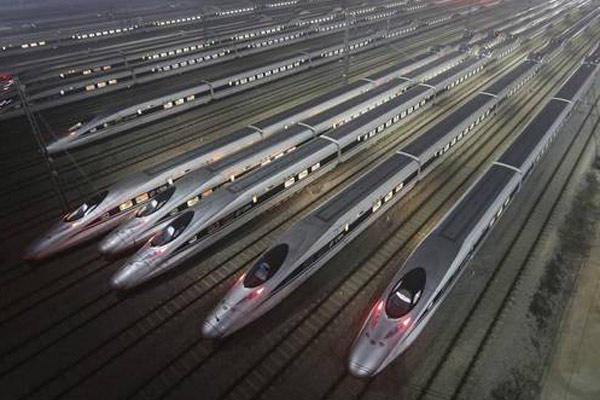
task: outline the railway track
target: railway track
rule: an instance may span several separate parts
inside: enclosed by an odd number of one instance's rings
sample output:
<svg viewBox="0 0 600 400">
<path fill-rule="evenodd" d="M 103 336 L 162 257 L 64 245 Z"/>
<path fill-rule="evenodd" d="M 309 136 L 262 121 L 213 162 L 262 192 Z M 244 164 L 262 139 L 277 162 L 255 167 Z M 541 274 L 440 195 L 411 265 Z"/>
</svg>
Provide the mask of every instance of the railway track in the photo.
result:
<svg viewBox="0 0 600 400">
<path fill-rule="evenodd" d="M 214 112 L 209 111 L 199 120 L 193 122 L 185 121 L 163 130 L 155 131 L 154 127 L 148 129 L 149 133 L 145 134 L 141 138 L 136 135 L 125 135 L 122 141 L 118 140 L 101 154 L 92 153 L 88 159 L 78 161 L 78 165 L 83 168 L 96 166 L 103 160 L 108 160 L 108 166 L 89 176 L 92 181 L 100 183 L 96 188 L 100 189 L 113 181 L 105 181 L 106 177 L 114 178 L 116 172 L 124 172 L 143 167 L 144 163 L 153 163 L 170 155 L 169 151 L 175 151 L 183 146 L 196 144 L 198 140 L 198 130 L 193 128 L 210 120 L 211 125 L 202 130 L 201 142 L 213 140 L 222 130 L 224 120 L 236 127 L 245 125 L 240 121 L 246 121 L 248 116 L 256 107 L 256 103 L 248 104 L 248 98 L 243 98 L 232 104 L 230 103 Z M 23 182 L 27 181 L 27 187 L 30 192 L 25 192 L 28 199 L 36 199 L 35 203 L 39 206 L 39 202 L 36 198 L 36 186 L 46 180 L 46 172 L 42 171 L 25 179 L 21 179 L 13 184 L 7 182 L 4 189 L 0 195 L 7 195 L 18 189 L 24 190 Z M 311 86 L 309 90 L 302 89 L 301 85 L 306 84 L 305 80 L 297 80 L 298 87 L 296 92 L 304 94 L 301 100 L 323 92 L 323 84 L 334 80 L 339 70 L 333 65 L 326 74 L 310 82 Z M 75 167 L 67 164 L 64 168 L 58 167 L 63 180 L 73 182 L 64 189 L 71 199 L 73 192 L 78 200 L 82 197 L 81 188 L 84 181 Z M 361 76 L 368 72 L 372 72 L 372 61 L 379 62 L 379 67 L 383 68 L 394 64 L 394 55 L 385 54 L 376 59 L 372 57 L 366 60 L 359 61 L 352 73 L 353 77 Z M 284 98 L 278 98 L 278 104 L 282 104 L 287 101 L 288 107 L 294 95 L 285 96 L 290 90 L 290 84 L 286 82 L 281 82 L 276 89 L 271 89 L 270 95 L 279 94 Z M 127 158 L 123 161 L 116 161 L 110 157 L 116 157 L 122 153 L 125 158 L 128 150 L 134 151 L 138 147 L 143 145 L 153 146 L 153 150 L 144 153 L 140 156 Z M 0 217 L 14 212 L 21 208 L 30 206 L 30 203 L 15 202 L 15 208 L 11 207 L 10 202 L 5 209 L 5 214 Z M 410 52 L 436 41 L 431 39 L 427 41 L 415 43 L 406 51 Z M 234 108 L 239 117 L 230 118 L 231 108 Z M 271 98 L 264 98 L 265 107 L 272 103 Z M 175 141 L 167 136 L 182 134 Z M 269 113 L 279 110 L 279 107 L 269 110 Z M 23 171 L 22 165 L 14 168 Z M 35 165 L 33 159 L 30 164 Z M 44 214 L 49 211 L 44 209 Z"/>
<path fill-rule="evenodd" d="M 435 112 L 435 114 L 431 116 L 432 121 L 433 120 L 438 117 L 442 115 L 443 115 L 444 112 L 451 108 L 459 102 L 461 100 L 457 100 L 457 101 L 444 107 L 443 109 L 434 110 Z M 469 93 L 469 94 L 472 93 L 472 89 Z M 492 71 L 493 70 L 490 70 L 490 74 Z M 429 118 L 429 116 L 426 117 Z"/>
<path fill-rule="evenodd" d="M 349 312 L 359 316 L 367 307 L 368 299 L 364 292 L 373 293 L 376 286 L 380 286 L 385 268 L 393 268 L 408 256 L 409 252 L 477 175 L 481 168 L 489 163 L 490 158 L 510 137 L 506 124 L 524 124 L 529 114 L 511 107 L 512 114 L 494 121 L 480 129 L 490 131 L 471 142 L 464 143 L 469 148 L 453 156 L 452 165 L 445 171 L 435 171 L 431 178 L 426 178 L 423 189 L 430 197 L 422 198 L 426 193 L 418 193 L 413 201 L 420 205 L 415 209 L 404 203 L 403 211 L 409 215 L 398 216 L 401 205 L 395 206 L 395 218 L 402 220 L 399 226 L 380 242 L 370 247 L 374 250 L 365 252 L 365 244 L 361 245 L 362 251 L 354 253 L 361 261 L 351 277 L 346 279 L 338 286 L 327 290 L 328 294 L 320 302 L 319 308 L 306 313 L 306 320 L 289 336 L 290 345 L 280 344 L 266 357 L 248 368 L 244 379 L 237 380 L 233 389 L 218 398 L 223 399 L 277 398 L 282 395 L 281 390 L 295 379 L 301 379 L 298 372 L 307 373 L 311 369 L 302 364 L 302 357 L 310 359 L 314 373 L 318 374 L 319 367 L 314 365 L 315 353 L 328 351 L 322 346 L 313 346 L 317 342 L 333 344 L 331 331 L 345 332 L 351 329 L 354 333 L 358 331 L 358 326 L 347 326 L 349 318 L 358 324 L 365 318 L 348 317 Z M 320 388 L 323 392 L 318 393 L 312 392 L 310 398 L 355 398 L 368 391 L 368 383 L 352 378 L 344 371 L 345 351 L 335 354 L 343 360 L 335 369 L 342 370 L 331 386 Z M 535 97 L 538 106 L 548 91 L 537 85 Z M 348 349 L 351 338 L 340 338 L 340 348 Z M 341 313 L 347 314 L 346 320 L 341 327 L 336 321 Z M 292 364 L 301 364 L 295 370 L 296 374 L 289 376 L 287 372 Z M 282 356 L 279 348 L 296 350 Z M 274 365 L 280 366 L 276 374 L 269 374 Z M 381 237 L 385 234 L 380 229 L 376 235 L 364 234 L 368 236 Z M 342 268 L 334 259 L 331 269 Z M 298 339 L 303 336 L 311 338 L 303 342 Z M 316 331 L 316 335 L 308 336 L 307 331 Z M 352 306 L 358 301 L 363 303 L 361 307 Z M 322 309 L 329 312 L 324 319 Z M 498 137 L 503 131 L 505 135 L 502 140 Z M 412 386 L 402 379 L 402 385 Z M 563 69 L 559 76 L 566 76 Z M 553 79 L 555 84 L 561 80 Z M 411 368 L 401 369 L 408 372 Z M 335 344 L 334 351 L 339 347 Z M 543 75 L 549 75 L 549 70 Z"/>
<path fill-rule="evenodd" d="M 219 275 L 224 277 L 221 280 L 222 283 L 223 279 L 227 280 L 239 270 L 239 268 L 244 267 L 244 264 L 240 267 L 238 266 L 232 270 L 229 268 L 222 268 L 216 267 L 209 273 L 207 273 L 198 280 L 196 285 L 192 284 L 187 289 L 196 287 L 196 291 L 199 290 L 197 286 L 201 286 L 206 285 L 206 283 L 202 284 L 202 282 L 206 282 L 210 280 L 218 280 Z M 258 252 L 266 246 L 265 242 L 269 240 L 264 238 L 260 240 L 264 243 L 258 244 L 256 242 L 251 245 L 255 248 L 250 252 L 248 251 L 244 252 L 243 257 L 247 262 L 251 261 Z M 146 328 L 146 332 L 144 335 L 144 337 L 156 331 L 156 329 L 160 329 L 164 328 L 159 324 L 161 317 L 156 318 L 156 314 L 165 314 L 160 312 L 160 307 L 158 307 L 156 312 L 153 312 L 155 318 L 147 318 L 144 315 L 141 320 L 137 321 L 141 323 L 145 319 L 149 320 L 152 319 L 153 321 L 150 325 L 155 324 L 154 320 L 159 320 L 157 325 L 153 328 L 152 327 Z M 97 357 L 101 352 L 101 355 L 106 355 L 100 350 L 106 350 L 106 347 L 110 347 L 110 345 L 115 345 L 115 339 L 118 339 L 121 333 L 125 332 L 119 332 L 111 342 L 110 340 L 105 342 L 108 345 L 103 348 L 102 346 L 91 354 L 95 354 Z M 173 299 L 169 299 L 169 301 L 162 302 L 161 306 L 164 305 L 165 309 L 169 308 L 169 302 L 171 307 L 176 307 L 177 300 L 174 295 Z M 113 300 L 105 296 L 100 298 L 99 304 L 94 304 L 94 307 L 100 307 L 95 310 L 100 310 L 103 305 L 110 303 L 110 301 L 107 303 L 103 303 L 109 300 Z M 191 290 L 187 292 L 187 296 L 185 290 L 179 292 L 180 298 L 185 296 L 189 298 Z M 370 159 L 363 160 L 363 165 L 367 165 L 369 161 L 372 162 L 375 158 L 372 153 Z M 52 344 L 52 337 L 45 337 L 44 339 L 47 343 Z M 130 342 L 129 349 L 130 349 L 136 346 L 137 340 L 133 341 L 135 342 Z M 131 331 L 138 326 L 135 322 L 129 326 Z M 68 322 L 69 317 L 65 318 L 58 322 Z M 228 258 L 224 254 L 224 250 L 219 254 L 226 259 Z M 191 301 L 193 302 L 198 300 L 203 296 L 198 296 Z M 241 258 L 236 257 L 236 262 L 243 262 Z M 84 372 L 80 373 L 86 378 L 90 377 L 93 375 L 86 376 Z M 168 319 L 177 317 L 181 319 L 181 315 L 178 316 L 170 317 Z M 100 369 L 93 369 L 92 371 L 98 372 Z M 376 153 L 376 155 L 380 155 L 384 152 L 379 152 L 381 153 Z M 100 268 L 101 270 L 110 269 L 108 268 Z M 77 285 L 82 283 L 81 281 L 76 283 Z M 98 311 L 101 313 L 109 309 L 105 309 L 104 311 Z M 85 364 L 86 360 L 80 360 Z M 443 105 L 440 102 L 440 109 Z M 189 305 L 183 309 L 188 309 Z M 56 384 L 56 379 L 52 381 Z M 211 276 L 210 273 L 212 274 L 212 278 L 207 278 Z M 14 353 L 10 355 L 11 357 L 14 356 Z M 224 269 L 228 269 L 228 271 L 223 271 Z M 83 324 L 80 323 L 79 325 L 85 325 L 85 323 Z M 97 285 L 97 281 L 93 284 Z M 147 307 L 143 307 L 141 308 L 147 309 Z M 83 358 L 89 359 L 87 356 Z M 113 358 L 109 358 L 108 362 Z M 86 284 L 86 287 L 91 285 Z M 124 303 L 125 302 L 129 299 L 125 299 Z M 6 356 L 2 358 L 7 359 Z M 210 292 L 206 291 L 205 294 Z M 94 318 L 87 320 L 90 321 Z M 277 208 L 283 208 L 281 206 Z M 212 257 L 212 258 L 214 262 L 214 257 Z M 68 291 L 68 287 L 67 289 L 64 291 Z M 144 297 L 143 293 L 141 296 Z M 78 363 L 72 364 L 77 365 Z M 394 146 L 398 144 L 393 144 Z M 61 294 L 63 292 L 61 289 Z M 148 315 L 150 316 L 150 312 Z M 139 337 L 136 339 L 140 339 Z M 342 174 L 342 172 L 339 173 Z M 247 254 L 251 253 L 253 254 Z M 102 363 L 99 364 L 102 365 Z"/>
<path fill-rule="evenodd" d="M 73 114 L 73 116 L 69 116 L 65 122 L 65 109 L 48 113 L 42 113 L 42 120 L 47 120 L 50 126 L 56 127 L 61 126 L 69 126 L 80 120 L 82 116 L 96 113 L 105 108 L 107 103 L 113 103 L 115 99 L 118 102 L 122 101 L 123 94 L 109 93 L 94 101 L 89 101 L 83 102 L 72 110 L 68 108 L 68 114 Z M 232 63 L 228 68 L 224 66 L 210 68 L 202 74 L 195 78 L 190 76 L 186 77 L 174 77 L 171 82 L 180 82 L 184 80 L 185 86 L 189 85 L 190 79 L 193 80 L 209 79 L 214 76 L 221 76 L 234 69 L 236 63 Z M 428 37 L 431 38 L 438 34 L 447 35 L 451 33 L 458 33 L 459 26 L 454 25 L 455 32 L 451 32 L 447 27 L 440 27 L 432 32 L 406 39 L 409 45 L 415 46 Z M 354 56 L 354 59 L 366 61 L 371 57 L 385 55 L 386 51 L 379 49 L 373 49 L 373 50 Z M 328 71 L 335 70 L 339 73 L 340 69 L 336 63 L 320 67 L 319 72 L 323 71 L 330 81 L 336 78 L 335 73 L 331 75 L 326 75 Z M 231 102 L 223 101 L 218 102 L 217 109 L 229 105 L 234 106 L 239 104 L 239 97 L 244 98 L 247 103 L 250 96 L 235 96 L 236 100 Z M 155 88 L 143 86 L 135 89 L 139 99 L 141 92 L 156 97 Z M 297 80 L 291 79 L 285 79 L 285 83 L 295 82 L 305 80 L 305 76 L 296 76 Z M 199 111 L 208 109 L 212 109 L 209 104 L 192 111 Z M 260 64 L 265 62 L 266 55 L 259 60 L 254 62 Z M 275 85 L 269 85 L 269 87 L 280 87 L 283 85 L 279 82 L 275 82 Z M 169 121 L 177 121 L 178 117 L 169 119 Z M 185 115 L 195 115 L 195 112 L 189 112 Z M 376 67 L 376 63 L 372 63 L 371 67 Z M 9 151 L 2 155 L 11 155 Z M 32 160 L 27 163 L 33 164 L 35 160 Z M 172 83 L 169 90 L 172 91 L 172 85 L 177 83 Z M 19 150 L 11 148 L 11 152 Z M 56 119 L 50 116 L 56 114 Z M 11 156 L 9 161 L 14 161 Z M 63 121 L 59 124 L 55 121 Z M 91 109 L 87 106 L 92 104 Z M 279 55 L 280 56 L 278 52 L 272 54 Z M 184 122 L 189 120 L 183 118 Z M 321 89 L 326 88 L 322 85 Z M 81 154 L 77 151 L 76 155 Z M 19 167 L 23 166 L 20 162 Z M 302 50 L 301 48 L 294 51 Z"/>
<path fill-rule="evenodd" d="M 442 115 L 443 111 L 441 110 L 440 109 L 436 115 Z M 494 68 L 492 65 L 491 69 L 492 67 L 491 71 L 494 71 L 495 66 Z M 31 219 L 35 219 L 34 218 L 30 216 Z M 22 224 L 25 221 L 21 221 Z M 39 205 L 38 203 L 38 207 L 39 209 Z M 496 68 L 498 68 L 497 66 Z"/>
<path fill-rule="evenodd" d="M 119 143 L 115 143 L 115 147 L 120 151 L 129 148 L 136 148 L 148 141 L 157 142 L 158 148 L 152 152 L 141 157 L 143 161 L 153 159 L 153 161 L 168 154 L 167 150 L 178 148 L 182 143 L 177 140 L 175 145 L 167 144 L 165 136 L 167 132 L 160 132 L 147 135 L 151 137 L 144 139 L 132 138 L 129 145 Z M 99 182 L 101 188 L 103 177 L 111 176 L 111 172 L 125 169 L 123 167 L 127 165 L 133 169 L 134 166 L 139 168 L 140 166 L 137 157 L 120 162 L 110 158 L 106 164 L 111 164 L 103 169 L 99 176 L 92 177 L 92 181 Z M 28 183 L 27 188 L 32 188 L 29 190 L 35 190 L 35 185 L 29 184 L 32 182 L 42 183 L 44 181 L 45 171 L 43 171 L 36 177 L 30 176 L 27 180 L 20 179 L 13 188 L 9 183 L 5 184 L 6 189 L 5 193 L 11 192 L 23 186 L 22 182 L 27 181 Z M 76 189 L 75 197 L 79 199 L 82 197 L 82 192 L 81 177 L 72 177 L 68 180 L 77 182 L 78 183 L 65 190 Z M 84 165 L 95 166 L 101 162 L 100 158 L 109 158 L 110 150 L 100 156 L 92 157 L 89 162 Z M 194 137 L 188 137 L 194 135 L 195 132 L 189 135 L 190 125 L 187 123 L 180 124 L 186 128 L 181 128 L 189 134 L 183 142 L 187 144 L 197 139 Z M 7 215 L 12 214 L 21 207 L 22 209 L 24 204 L 18 203 L 16 209 L 13 209 L 9 206 L 5 208 Z M 31 199 L 38 199 L 37 193 L 30 193 L 27 197 Z M 281 89 L 282 93 L 286 91 L 285 84 Z M 361 69 L 356 71 L 359 74 L 364 71 Z M 40 203 L 36 200 L 36 206 L 40 207 Z M 210 115 L 214 120 L 215 115 L 214 113 Z M 76 173 L 75 168 L 71 168 L 72 172 Z M 320 81 L 318 81 L 313 87 L 319 85 Z M 220 126 L 217 122 L 213 127 Z M 174 132 L 178 129 L 170 129 Z M 29 207 L 31 203 L 24 206 Z M 246 100 L 241 100 L 241 104 Z M 333 73 L 335 76 L 335 67 Z M 31 218 L 32 214 L 27 217 Z M 422 41 L 419 45 L 423 45 Z M 236 111 L 240 111 L 238 107 Z M 75 178 L 79 178 L 78 182 Z M 50 207 L 54 207 L 53 203 Z M 44 210 L 44 213 L 49 213 Z"/>
<path fill-rule="evenodd" d="M 473 306 L 461 329 L 453 339 L 453 347 L 445 354 L 443 362 L 430 379 L 430 386 L 424 387 L 419 398 L 424 399 L 428 398 L 428 387 L 439 387 L 442 381 L 445 387 L 453 388 L 449 398 L 464 398 L 469 378 L 480 361 L 502 320 L 519 285 L 534 252 L 542 237 L 544 228 L 549 222 L 580 160 L 583 156 L 585 148 L 592 145 L 592 135 L 600 126 L 600 120 L 593 110 L 600 102 L 600 98 L 596 98 L 593 105 L 574 134 L 562 141 L 566 148 L 556 159 L 549 170 L 545 171 L 542 178 L 546 185 L 540 185 L 535 193 L 535 198 L 525 214 L 519 217 L 519 229 L 514 233 L 508 247 L 482 292 L 477 297 L 477 303 Z M 592 121 L 593 127 L 588 134 L 582 131 L 588 121 Z M 460 364 L 454 362 L 458 356 L 463 360 Z M 449 367 L 454 371 L 450 376 Z"/>
<path fill-rule="evenodd" d="M 104 95 L 101 99 L 90 99 L 79 103 L 73 107 L 56 109 L 51 111 L 41 113 L 50 123 L 49 125 L 56 128 L 71 126 L 76 122 L 80 120 L 83 116 L 100 112 L 105 109 L 107 103 L 114 104 L 122 103 L 124 97 L 130 93 L 109 93 Z M 225 71 L 234 71 L 236 63 L 229 63 L 228 66 L 209 67 L 205 70 L 199 71 L 195 74 L 172 77 L 169 82 L 169 92 L 179 86 L 189 86 L 189 81 L 199 81 L 203 79 L 210 79 L 216 76 L 222 76 Z M 143 85 L 135 90 L 136 98 L 141 99 L 149 96 L 153 98 L 157 96 L 157 88 L 159 91 L 166 91 L 163 84 L 158 85 Z M 260 57 L 254 57 L 254 64 L 259 64 L 264 63 L 265 59 L 269 59 L 280 58 L 280 51 L 275 50 Z M 289 46 L 292 53 L 306 49 L 306 46 L 302 47 L 297 47 Z M 245 60 L 245 65 L 253 65 L 249 60 Z M 448 33 L 441 31 L 442 35 Z M 65 120 L 65 114 L 69 115 Z M 435 32 L 440 33 L 437 29 Z"/>
</svg>

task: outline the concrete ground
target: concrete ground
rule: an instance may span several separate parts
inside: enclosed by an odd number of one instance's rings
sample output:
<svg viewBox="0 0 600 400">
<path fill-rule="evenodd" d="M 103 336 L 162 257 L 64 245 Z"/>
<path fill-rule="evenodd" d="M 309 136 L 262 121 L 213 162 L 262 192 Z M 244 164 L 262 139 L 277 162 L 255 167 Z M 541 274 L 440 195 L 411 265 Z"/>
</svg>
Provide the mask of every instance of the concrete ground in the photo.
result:
<svg viewBox="0 0 600 400">
<path fill-rule="evenodd" d="M 573 294 L 565 311 L 554 349 L 543 384 L 540 399 L 547 400 L 600 400 L 600 234 L 594 238 L 592 249 L 588 257 L 583 262 L 576 281 Z"/>
</svg>

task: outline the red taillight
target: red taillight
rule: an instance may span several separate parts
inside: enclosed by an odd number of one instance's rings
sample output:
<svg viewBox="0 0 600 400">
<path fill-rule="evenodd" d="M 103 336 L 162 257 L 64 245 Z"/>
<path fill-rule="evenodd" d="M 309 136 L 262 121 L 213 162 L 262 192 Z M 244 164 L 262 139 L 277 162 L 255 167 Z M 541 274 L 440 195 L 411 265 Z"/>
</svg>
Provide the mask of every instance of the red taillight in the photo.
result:
<svg viewBox="0 0 600 400">
<path fill-rule="evenodd" d="M 254 299 L 260 296 L 264 291 L 264 287 L 262 287 L 258 289 L 251 292 L 247 297 L 249 299 Z"/>
</svg>

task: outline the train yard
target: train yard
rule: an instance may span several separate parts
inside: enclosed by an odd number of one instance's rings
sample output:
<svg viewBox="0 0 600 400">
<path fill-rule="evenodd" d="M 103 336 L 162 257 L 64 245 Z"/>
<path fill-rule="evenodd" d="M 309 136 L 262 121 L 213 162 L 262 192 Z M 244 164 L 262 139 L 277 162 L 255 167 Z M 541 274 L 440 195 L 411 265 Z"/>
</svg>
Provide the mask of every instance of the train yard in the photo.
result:
<svg viewBox="0 0 600 400">
<path fill-rule="evenodd" d="M 52 31 L 67 18 L 48 21 L 48 31 L 12 35 L 0 63 L 12 79 L 0 96 L 7 101 L 0 111 L 3 171 L 0 260 L 0 391 L 12 399 L 387 399 L 517 398 L 516 392 L 505 393 L 507 372 L 493 370 L 499 348 L 511 347 L 506 328 L 511 314 L 523 313 L 528 304 L 515 304 L 534 269 L 532 263 L 560 205 L 592 161 L 599 118 L 600 11 L 596 0 L 523 2 L 506 0 L 481 2 L 406 1 L 362 3 L 349 1 L 347 15 L 335 1 L 294 1 L 273 3 L 160 15 L 148 8 L 131 31 L 117 33 L 118 22 L 101 22 L 96 29 L 75 28 L 64 38 Z M 485 227 L 449 285 L 435 295 L 435 306 L 424 307 L 432 293 L 392 284 L 399 270 L 426 241 L 492 173 L 510 175 L 514 191 L 483 218 Z M 152 65 L 134 57 L 163 53 L 167 64 L 182 63 L 182 53 L 206 52 L 188 47 L 201 41 L 209 51 L 236 48 L 202 66 L 184 67 L 147 80 L 135 78 L 134 67 Z M 421 323 L 402 350 L 384 350 L 393 333 L 378 335 L 375 322 L 381 313 L 394 314 L 382 294 L 386 287 L 411 307 L 392 323 L 394 333 Z M 512 143 L 537 132 L 549 133 L 539 147 L 521 142 L 536 167 L 518 167 Z M 102 92 L 106 85 L 120 73 L 133 74 L 135 83 Z M 84 88 L 73 100 L 62 101 L 65 85 Z M 35 98 L 41 86 L 58 94 L 58 101 Z M 392 360 L 372 368 L 365 365 L 382 352 Z M 287 61 L 280 66 L 278 60 L 304 57 L 308 68 Z M 411 282 L 420 287 L 435 282 L 421 277 Z M 221 80 L 229 93 L 214 91 Z M 327 53 L 327 62 L 318 62 L 315 55 Z M 537 369 L 544 362 L 531 357 Z"/>
</svg>

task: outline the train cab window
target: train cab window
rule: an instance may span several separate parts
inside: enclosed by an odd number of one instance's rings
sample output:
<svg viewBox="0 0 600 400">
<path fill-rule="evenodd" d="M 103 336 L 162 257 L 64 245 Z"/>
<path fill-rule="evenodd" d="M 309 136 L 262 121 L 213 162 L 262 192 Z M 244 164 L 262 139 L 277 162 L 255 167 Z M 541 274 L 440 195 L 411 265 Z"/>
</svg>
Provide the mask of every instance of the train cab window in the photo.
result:
<svg viewBox="0 0 600 400">
<path fill-rule="evenodd" d="M 172 186 L 157 195 L 147 204 L 138 211 L 136 217 L 144 217 L 152 214 L 161 208 L 171 197 L 175 191 L 175 186 Z"/>
<path fill-rule="evenodd" d="M 400 318 L 410 312 L 418 302 L 425 286 L 426 276 L 425 272 L 423 268 L 415 268 L 403 276 L 398 283 L 387 299 L 385 310 L 387 315 L 391 318 L 395 319 Z"/>
<path fill-rule="evenodd" d="M 152 239 L 150 243 L 152 247 L 158 247 L 167 244 L 175 239 L 184 231 L 191 221 L 194 214 L 194 211 L 188 211 L 178 217 L 166 227 L 156 236 Z"/>
<path fill-rule="evenodd" d="M 88 214 L 100 204 L 104 200 L 108 193 L 108 191 L 104 191 L 94 196 L 84 203 L 78 208 L 74 211 L 68 214 L 64 218 L 64 222 L 71 222 L 79 220 Z"/>
<path fill-rule="evenodd" d="M 253 266 L 244 279 L 244 287 L 251 288 L 261 285 L 272 277 L 278 270 L 286 259 L 288 253 L 289 247 L 287 244 L 280 244 L 266 251 L 263 255 Z"/>
</svg>

